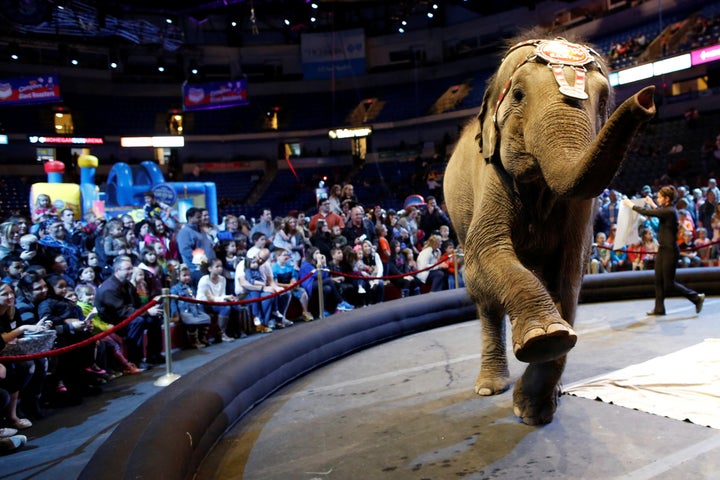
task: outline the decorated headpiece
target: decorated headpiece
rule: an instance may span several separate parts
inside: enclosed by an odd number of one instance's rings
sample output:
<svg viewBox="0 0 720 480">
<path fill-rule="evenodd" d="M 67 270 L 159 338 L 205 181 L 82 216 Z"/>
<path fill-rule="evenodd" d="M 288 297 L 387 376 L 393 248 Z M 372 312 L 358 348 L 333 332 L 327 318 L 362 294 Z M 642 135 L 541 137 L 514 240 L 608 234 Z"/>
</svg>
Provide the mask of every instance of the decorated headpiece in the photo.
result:
<svg viewBox="0 0 720 480">
<path fill-rule="evenodd" d="M 570 42 L 559 37 L 551 40 L 542 40 L 534 39 L 518 43 L 509 49 L 503 60 L 513 51 L 523 46 L 535 46 L 534 50 L 516 66 L 501 92 L 496 103 L 493 115 L 493 122 L 497 124 L 497 112 L 511 85 L 515 74 L 519 68 L 530 62 L 545 63 L 552 71 L 560 92 L 569 97 L 584 100 L 588 98 L 585 87 L 586 66 L 594 63 L 602 73 L 602 68 L 597 60 L 598 54 L 590 47 Z M 572 86 L 568 84 L 563 71 L 564 67 L 571 67 L 575 72 L 575 80 Z"/>
</svg>

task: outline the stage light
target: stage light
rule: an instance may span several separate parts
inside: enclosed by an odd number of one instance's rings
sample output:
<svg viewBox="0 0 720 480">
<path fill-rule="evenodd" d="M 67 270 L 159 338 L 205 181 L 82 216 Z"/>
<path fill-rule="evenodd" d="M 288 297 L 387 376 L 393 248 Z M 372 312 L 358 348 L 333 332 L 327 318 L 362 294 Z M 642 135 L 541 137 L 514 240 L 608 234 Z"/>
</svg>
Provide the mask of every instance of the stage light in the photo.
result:
<svg viewBox="0 0 720 480">
<path fill-rule="evenodd" d="M 320 8 L 318 6 L 318 4 L 314 3 L 313 3 L 311 4 L 311 8 L 316 9 Z"/>
<path fill-rule="evenodd" d="M 20 48 L 18 44 L 19 43 L 13 42 L 9 44 L 10 56 L 11 60 L 19 60 L 20 56 Z"/>
<path fill-rule="evenodd" d="M 237 23 L 236 21 L 232 21 L 231 24 L 231 25 L 233 28 L 237 27 Z"/>
<path fill-rule="evenodd" d="M 434 16 L 432 12 L 428 12 L 427 15 L 428 18 L 433 18 Z"/>
<path fill-rule="evenodd" d="M 109 65 L 111 69 L 117 69 L 119 65 L 115 61 L 111 61 Z"/>
<path fill-rule="evenodd" d="M 77 59 L 73 58 L 70 62 L 71 64 L 75 66 L 79 65 L 79 61 Z"/>
<path fill-rule="evenodd" d="M 286 26 L 290 26 L 291 22 L 287 19 L 285 19 L 284 22 Z"/>
</svg>

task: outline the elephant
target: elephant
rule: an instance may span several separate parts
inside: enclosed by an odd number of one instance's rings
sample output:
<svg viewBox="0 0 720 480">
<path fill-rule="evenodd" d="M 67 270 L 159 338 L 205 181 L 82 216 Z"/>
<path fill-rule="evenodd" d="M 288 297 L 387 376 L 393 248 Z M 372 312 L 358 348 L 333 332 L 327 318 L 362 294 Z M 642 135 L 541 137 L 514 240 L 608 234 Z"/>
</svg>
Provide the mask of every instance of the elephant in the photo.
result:
<svg viewBox="0 0 720 480">
<path fill-rule="evenodd" d="M 481 367 L 473 390 L 482 397 L 506 392 L 510 385 L 506 345 L 505 315 L 509 319 L 514 356 L 528 365 L 513 389 L 513 412 L 525 425 L 549 424 L 556 411 L 567 354 L 575 345 L 578 337 L 573 328 L 582 279 L 592 242 L 592 217 L 595 201 L 616 175 L 627 148 L 636 132 L 655 114 L 654 87 L 645 87 L 614 110 L 606 63 L 591 47 L 559 38 L 524 40 L 509 48 L 495 73 L 488 81 L 479 114 L 464 126 L 446 167 L 443 189 L 450 218 L 464 252 L 466 287 L 482 325 Z"/>
</svg>

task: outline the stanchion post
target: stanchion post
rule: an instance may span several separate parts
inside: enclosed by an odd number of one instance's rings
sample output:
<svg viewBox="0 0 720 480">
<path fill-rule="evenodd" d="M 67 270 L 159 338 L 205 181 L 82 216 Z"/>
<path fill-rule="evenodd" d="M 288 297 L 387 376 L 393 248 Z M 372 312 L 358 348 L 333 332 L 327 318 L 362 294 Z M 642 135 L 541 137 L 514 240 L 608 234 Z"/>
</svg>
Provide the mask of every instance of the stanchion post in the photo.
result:
<svg viewBox="0 0 720 480">
<path fill-rule="evenodd" d="M 454 266 L 454 289 L 455 289 L 459 288 L 459 284 L 458 279 L 459 279 L 458 274 L 458 269 L 457 252 L 454 252 L 452 258 Z"/>
<path fill-rule="evenodd" d="M 318 300 L 319 316 L 321 320 L 325 318 L 324 314 L 325 310 L 324 303 L 323 282 L 322 277 L 322 267 L 318 265 L 317 269 L 318 279 Z"/>
<path fill-rule="evenodd" d="M 163 387 L 169 385 L 179 378 L 181 376 L 172 372 L 172 351 L 171 340 L 170 317 L 170 296 L 168 288 L 163 288 L 161 294 L 163 310 L 164 336 L 166 367 L 166 373 L 155 381 L 153 385 Z"/>
</svg>

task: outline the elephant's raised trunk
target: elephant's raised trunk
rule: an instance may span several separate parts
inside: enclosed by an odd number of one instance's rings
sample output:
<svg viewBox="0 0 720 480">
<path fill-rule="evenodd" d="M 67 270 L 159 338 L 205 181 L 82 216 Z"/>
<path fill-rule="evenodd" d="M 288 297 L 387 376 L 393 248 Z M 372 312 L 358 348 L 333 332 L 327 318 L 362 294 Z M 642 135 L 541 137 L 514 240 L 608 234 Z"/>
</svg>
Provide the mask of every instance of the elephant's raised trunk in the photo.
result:
<svg viewBox="0 0 720 480">
<path fill-rule="evenodd" d="M 607 187 L 614 177 L 624 157 L 626 150 L 639 127 L 654 116 L 656 111 L 653 99 L 654 87 L 650 85 L 621 104 L 607 122 L 586 152 L 581 153 L 581 158 L 575 163 L 571 157 L 566 158 L 567 163 L 562 167 L 562 162 L 552 162 L 563 170 L 549 173 L 545 179 L 551 190 L 561 197 L 588 198 L 596 197 Z"/>
</svg>

